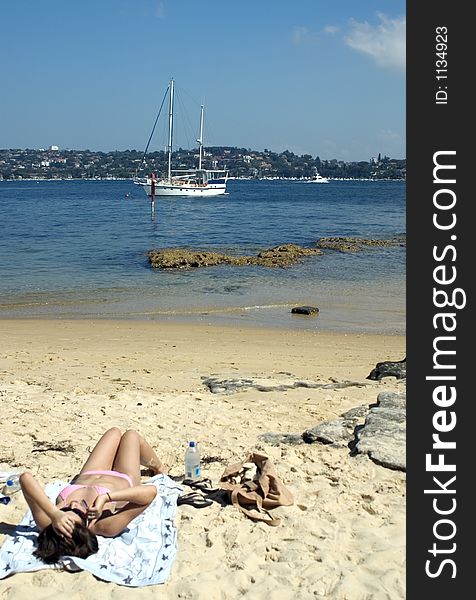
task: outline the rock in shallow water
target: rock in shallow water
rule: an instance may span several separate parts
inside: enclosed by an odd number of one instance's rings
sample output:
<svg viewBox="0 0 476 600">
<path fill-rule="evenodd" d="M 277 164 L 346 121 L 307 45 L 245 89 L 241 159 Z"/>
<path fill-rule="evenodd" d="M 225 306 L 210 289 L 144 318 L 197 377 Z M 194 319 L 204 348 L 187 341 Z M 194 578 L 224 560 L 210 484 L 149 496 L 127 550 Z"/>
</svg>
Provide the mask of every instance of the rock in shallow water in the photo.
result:
<svg viewBox="0 0 476 600">
<path fill-rule="evenodd" d="M 404 238 L 400 237 L 392 239 L 373 239 L 350 237 L 323 237 L 316 242 L 317 248 L 335 250 L 342 252 L 359 252 L 365 247 L 387 247 L 404 246 L 405 242 Z"/>
<path fill-rule="evenodd" d="M 311 306 L 298 306 L 300 307 L 296 307 L 292 308 L 291 313 L 295 314 L 310 315 L 318 315 L 319 313 L 319 308 Z"/>
<path fill-rule="evenodd" d="M 286 267 L 291 266 L 298 262 L 302 257 L 323 254 L 319 248 L 307 248 L 292 244 L 284 244 L 261 252 L 256 256 L 242 256 L 230 255 L 209 251 L 191 250 L 183 248 L 167 248 L 148 251 L 149 261 L 152 267 L 162 269 L 187 269 L 225 264 L 239 266 L 254 265 L 268 267 Z"/>
</svg>

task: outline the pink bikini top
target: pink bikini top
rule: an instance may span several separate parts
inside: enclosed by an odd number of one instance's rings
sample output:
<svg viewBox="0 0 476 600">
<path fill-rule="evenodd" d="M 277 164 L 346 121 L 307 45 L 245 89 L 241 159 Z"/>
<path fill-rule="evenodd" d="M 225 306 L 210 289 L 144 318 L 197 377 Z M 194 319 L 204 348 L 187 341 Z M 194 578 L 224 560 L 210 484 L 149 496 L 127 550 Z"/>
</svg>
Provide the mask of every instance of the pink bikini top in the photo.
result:
<svg viewBox="0 0 476 600">
<path fill-rule="evenodd" d="M 75 491 L 82 488 L 93 488 L 97 491 L 98 495 L 102 494 L 106 494 L 111 492 L 111 490 L 102 486 L 96 485 L 74 484 L 70 484 L 64 488 L 58 495 L 64 502 L 68 496 Z M 108 475 L 122 478 L 126 480 L 132 488 L 133 482 L 130 476 L 126 474 L 117 471 L 109 470 L 93 470 L 91 471 L 85 471 L 81 474 L 86 475 L 91 475 L 95 474 L 104 475 Z"/>
<path fill-rule="evenodd" d="M 64 501 L 66 501 L 67 497 L 72 493 L 77 490 L 83 488 L 95 488 L 98 495 L 110 493 L 111 490 L 102 486 L 94 485 L 74 484 L 70 484 L 66 487 L 57 495 Z"/>
</svg>

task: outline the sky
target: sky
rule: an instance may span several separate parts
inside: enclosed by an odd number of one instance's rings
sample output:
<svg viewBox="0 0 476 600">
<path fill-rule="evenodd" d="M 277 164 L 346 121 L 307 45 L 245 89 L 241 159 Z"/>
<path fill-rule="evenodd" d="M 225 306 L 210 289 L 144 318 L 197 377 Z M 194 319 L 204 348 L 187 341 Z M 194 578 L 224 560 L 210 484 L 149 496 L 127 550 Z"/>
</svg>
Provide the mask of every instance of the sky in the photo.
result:
<svg viewBox="0 0 476 600">
<path fill-rule="evenodd" d="M 231 146 L 261 151 L 290 152 L 346 161 L 367 160 L 380 155 L 405 159 L 405 2 L 401 0 L 238 0 L 78 0 L 0 0 L 0 51 L 3 58 L 0 79 L 0 148 L 45 148 L 57 144 L 61 149 L 120 150 L 144 150 L 170 79 L 174 79 L 177 92 L 174 147 L 196 147 L 201 102 L 205 105 L 204 145 Z M 150 144 L 149 151 L 164 149 L 165 110 Z"/>
</svg>

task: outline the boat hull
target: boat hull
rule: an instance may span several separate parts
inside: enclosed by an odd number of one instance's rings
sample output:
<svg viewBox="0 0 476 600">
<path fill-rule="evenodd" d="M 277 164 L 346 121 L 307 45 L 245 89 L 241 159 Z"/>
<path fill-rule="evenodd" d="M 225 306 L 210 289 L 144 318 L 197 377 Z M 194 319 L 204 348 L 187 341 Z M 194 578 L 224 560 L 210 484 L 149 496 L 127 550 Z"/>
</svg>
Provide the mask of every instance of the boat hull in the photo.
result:
<svg viewBox="0 0 476 600">
<path fill-rule="evenodd" d="M 222 195 L 226 193 L 226 184 L 222 184 L 199 186 L 173 185 L 167 184 L 161 184 L 155 183 L 154 197 L 168 196 L 205 197 Z M 138 183 L 143 188 L 148 197 L 152 196 L 152 187 L 150 183 Z"/>
</svg>

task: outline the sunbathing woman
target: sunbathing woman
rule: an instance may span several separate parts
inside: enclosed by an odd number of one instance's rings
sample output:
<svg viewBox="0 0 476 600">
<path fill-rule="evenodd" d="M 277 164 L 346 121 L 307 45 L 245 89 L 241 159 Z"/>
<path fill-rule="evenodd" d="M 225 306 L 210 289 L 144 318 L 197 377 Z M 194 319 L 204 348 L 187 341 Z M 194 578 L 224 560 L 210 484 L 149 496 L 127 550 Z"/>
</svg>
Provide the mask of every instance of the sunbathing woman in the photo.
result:
<svg viewBox="0 0 476 600">
<path fill-rule="evenodd" d="M 66 555 L 84 558 L 98 551 L 96 534 L 107 537 L 113 537 L 121 533 L 132 520 L 146 509 L 156 496 L 156 486 L 140 484 L 140 465 L 146 466 L 155 474 L 166 472 L 164 467 L 149 444 L 135 430 L 128 430 L 123 434 L 114 426 L 104 434 L 94 448 L 79 474 L 74 477 L 70 484 L 61 490 L 54 505 L 30 472 L 25 472 L 20 477 L 22 491 L 40 532 L 37 549 L 35 555 L 47 563 L 57 563 L 61 557 Z"/>
</svg>

